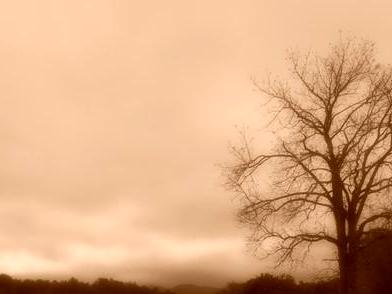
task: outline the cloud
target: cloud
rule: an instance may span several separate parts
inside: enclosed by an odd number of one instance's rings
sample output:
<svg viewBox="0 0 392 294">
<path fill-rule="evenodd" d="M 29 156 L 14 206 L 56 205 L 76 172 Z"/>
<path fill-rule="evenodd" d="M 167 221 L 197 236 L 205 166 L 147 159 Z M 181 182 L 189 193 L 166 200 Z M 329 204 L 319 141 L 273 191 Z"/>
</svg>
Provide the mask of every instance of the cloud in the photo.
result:
<svg viewBox="0 0 392 294">
<path fill-rule="evenodd" d="M 292 4 L 284 2 L 246 1 L 240 4 L 229 1 L 166 2 L 150 1 L 136 4 L 132 1 L 40 1 L 35 3 L 19 0 L 0 3 L 1 64 L 0 78 L 0 269 L 20 276 L 61 277 L 76 276 L 91 279 L 101 275 L 146 282 L 166 283 L 193 282 L 217 284 L 227 280 L 245 278 L 268 268 L 270 264 L 253 259 L 244 252 L 244 233 L 234 221 L 235 205 L 229 193 L 222 188 L 223 180 L 217 164 L 228 161 L 228 144 L 236 138 L 235 125 L 252 126 L 251 130 L 262 138 L 262 144 L 269 148 L 271 140 L 264 130 L 266 112 L 259 107 L 263 98 L 252 88 L 249 77 L 272 69 L 277 72 L 285 71 L 285 50 L 291 46 L 325 48 L 327 40 L 333 40 L 341 28 L 385 37 L 385 17 L 379 17 L 390 10 L 381 7 L 344 3 L 337 12 L 333 3 L 322 5 L 307 1 Z M 387 47 L 389 41 L 380 36 L 376 41 Z"/>
</svg>

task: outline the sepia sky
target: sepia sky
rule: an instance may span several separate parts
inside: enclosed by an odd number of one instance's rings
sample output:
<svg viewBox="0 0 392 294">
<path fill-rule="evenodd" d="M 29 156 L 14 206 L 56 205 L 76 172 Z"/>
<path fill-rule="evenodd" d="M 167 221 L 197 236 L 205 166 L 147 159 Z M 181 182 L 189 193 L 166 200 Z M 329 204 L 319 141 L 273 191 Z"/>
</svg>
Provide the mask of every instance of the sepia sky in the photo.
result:
<svg viewBox="0 0 392 294">
<path fill-rule="evenodd" d="M 20 277 L 67 278 L 71 276 L 91 280 L 101 276 L 164 285 L 191 283 L 222 286 L 226 281 L 247 279 L 260 272 L 272 270 L 268 262 L 258 260 L 247 253 L 245 243 L 246 230 L 235 223 L 235 202 L 232 195 L 225 190 L 219 165 L 230 160 L 228 145 L 238 139 L 238 128 L 249 128 L 265 138 L 266 146 L 272 142 L 264 128 L 262 98 L 252 86 L 250 78 L 271 72 L 284 75 L 286 50 L 291 48 L 323 50 L 343 32 L 375 41 L 380 59 L 388 64 L 392 59 L 390 1 L 265 1 L 190 1 L 176 0 L 158 1 L 106 0 L 15 0 L 0 1 L 0 272 Z M 310 265 L 297 270 L 300 277 L 313 270 Z"/>
</svg>

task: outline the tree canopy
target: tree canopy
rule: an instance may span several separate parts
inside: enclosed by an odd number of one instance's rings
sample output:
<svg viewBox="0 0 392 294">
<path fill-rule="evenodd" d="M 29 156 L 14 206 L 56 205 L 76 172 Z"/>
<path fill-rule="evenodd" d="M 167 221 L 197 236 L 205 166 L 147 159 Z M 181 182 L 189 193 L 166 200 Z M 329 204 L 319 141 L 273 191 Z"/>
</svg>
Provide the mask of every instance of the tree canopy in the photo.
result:
<svg viewBox="0 0 392 294">
<path fill-rule="evenodd" d="M 306 253 L 313 243 L 328 242 L 335 246 L 340 273 L 341 293 L 355 293 L 358 255 L 363 245 L 361 241 L 373 228 L 387 226 L 392 218 L 392 203 L 389 191 L 392 185 L 392 72 L 390 67 L 381 65 L 375 61 L 374 46 L 371 42 L 352 39 L 338 42 L 325 58 L 311 53 L 303 55 L 291 53 L 288 57 L 292 79 L 287 81 L 269 79 L 264 85 L 254 82 L 260 92 L 270 100 L 266 105 L 274 117 L 271 127 L 278 131 L 277 145 L 268 152 L 258 152 L 256 147 L 248 142 L 233 148 L 236 162 L 228 167 L 227 183 L 240 197 L 242 205 L 239 214 L 240 221 L 250 226 L 253 232 L 251 241 L 278 256 L 278 263 L 296 259 L 299 252 Z M 275 171 L 271 190 L 263 186 L 263 178 L 272 177 L 270 171 L 271 165 Z"/>
</svg>

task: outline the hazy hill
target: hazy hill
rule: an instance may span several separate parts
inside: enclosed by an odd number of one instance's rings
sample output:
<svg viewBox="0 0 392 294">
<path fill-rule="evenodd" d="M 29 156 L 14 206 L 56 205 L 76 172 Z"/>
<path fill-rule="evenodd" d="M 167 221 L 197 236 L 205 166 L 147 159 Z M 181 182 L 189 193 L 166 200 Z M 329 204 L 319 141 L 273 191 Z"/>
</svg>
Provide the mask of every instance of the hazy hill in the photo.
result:
<svg viewBox="0 0 392 294">
<path fill-rule="evenodd" d="M 213 294 L 217 293 L 220 289 L 219 288 L 200 286 L 188 284 L 183 284 L 185 285 L 180 285 L 176 286 L 170 290 L 176 294 Z"/>
</svg>

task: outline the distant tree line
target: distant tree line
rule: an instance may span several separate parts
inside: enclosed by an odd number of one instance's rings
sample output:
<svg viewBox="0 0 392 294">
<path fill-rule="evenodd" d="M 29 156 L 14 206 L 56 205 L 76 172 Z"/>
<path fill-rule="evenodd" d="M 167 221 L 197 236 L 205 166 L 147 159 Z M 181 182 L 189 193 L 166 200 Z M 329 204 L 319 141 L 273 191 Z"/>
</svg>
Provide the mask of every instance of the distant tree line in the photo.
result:
<svg viewBox="0 0 392 294">
<path fill-rule="evenodd" d="M 227 286 L 216 294 L 336 294 L 339 290 L 339 285 L 338 280 L 334 280 L 306 283 L 301 282 L 296 284 L 292 276 L 286 275 L 274 276 L 270 274 L 262 274 L 259 276 L 242 283 L 229 283 Z"/>
<path fill-rule="evenodd" d="M 127 283 L 110 279 L 101 278 L 92 283 L 81 282 L 74 278 L 64 281 L 34 280 L 27 279 L 23 280 L 16 279 L 4 274 L 0 274 L 0 294 L 104 294 L 173 294 L 171 291 L 145 286 L 140 286 L 135 283 Z"/>
</svg>

